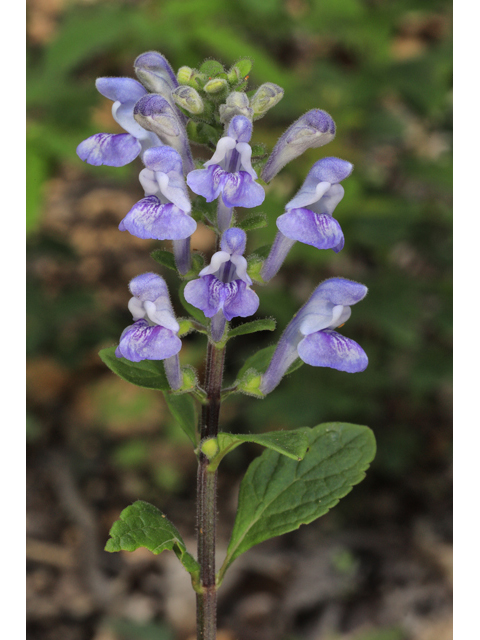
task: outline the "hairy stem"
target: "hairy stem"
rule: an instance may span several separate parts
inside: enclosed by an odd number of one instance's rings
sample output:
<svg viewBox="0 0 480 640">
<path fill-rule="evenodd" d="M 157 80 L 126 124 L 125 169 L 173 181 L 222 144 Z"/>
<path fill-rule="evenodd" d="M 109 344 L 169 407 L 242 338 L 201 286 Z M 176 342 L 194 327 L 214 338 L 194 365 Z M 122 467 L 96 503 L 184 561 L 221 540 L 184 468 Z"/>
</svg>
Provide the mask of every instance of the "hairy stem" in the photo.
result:
<svg viewBox="0 0 480 640">
<path fill-rule="evenodd" d="M 217 471 L 208 470 L 209 459 L 200 451 L 197 478 L 197 533 L 198 561 L 201 567 L 200 572 L 201 593 L 197 593 L 197 640 L 216 640 L 216 599 L 215 564 L 216 499 Z M 200 435 L 201 439 L 216 437 L 218 430 L 221 401 L 221 391 L 225 351 L 225 347 L 218 348 L 210 341 L 208 345 L 205 385 L 207 401 L 202 408 L 200 428 Z"/>
</svg>

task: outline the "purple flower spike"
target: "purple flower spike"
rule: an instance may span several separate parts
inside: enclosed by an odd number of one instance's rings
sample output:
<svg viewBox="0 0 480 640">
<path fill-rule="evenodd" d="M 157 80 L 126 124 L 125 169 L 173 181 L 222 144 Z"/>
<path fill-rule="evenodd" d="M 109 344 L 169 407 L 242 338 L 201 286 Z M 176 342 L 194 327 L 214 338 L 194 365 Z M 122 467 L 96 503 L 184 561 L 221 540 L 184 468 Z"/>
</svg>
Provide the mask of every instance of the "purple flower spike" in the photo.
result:
<svg viewBox="0 0 480 640">
<path fill-rule="evenodd" d="M 129 309 L 133 316 L 134 324 L 126 328 L 121 336 L 119 345 L 115 353 L 117 357 L 123 357 L 134 362 L 145 360 L 167 360 L 165 370 L 172 389 L 178 389 L 181 384 L 181 377 L 177 355 L 181 348 L 181 341 L 177 335 L 179 327 L 174 315 L 165 281 L 155 273 L 147 273 L 134 278 L 130 283 L 129 288 L 133 295 L 128 304 Z"/>
<path fill-rule="evenodd" d="M 286 204 L 286 212 L 277 219 L 277 226 L 279 230 L 274 244 L 261 272 L 262 277 L 265 282 L 269 280 L 277 273 L 290 249 L 296 240 L 320 249 L 333 249 L 337 254 L 344 246 L 344 236 L 339 223 L 331 216 L 344 195 L 344 188 L 338 183 L 349 176 L 353 169 L 353 165 L 347 161 L 332 157 L 327 157 L 316 162 L 311 169 L 303 185 L 291 201 Z"/>
<path fill-rule="evenodd" d="M 236 115 L 230 122 L 227 135 L 219 140 L 214 154 L 211 159 L 204 164 L 204 169 L 192 171 L 187 175 L 187 183 L 194 192 L 206 198 L 207 202 L 211 202 L 221 195 L 224 204 L 228 209 L 236 206 L 250 208 L 258 206 L 264 201 L 265 195 L 263 188 L 256 183 L 257 175 L 251 164 L 251 156 L 252 152 L 249 142 L 252 131 L 252 124 L 246 116 Z"/>
<path fill-rule="evenodd" d="M 332 278 L 320 284 L 315 290 L 307 302 L 294 317 L 287 327 L 279 342 L 268 368 L 262 378 L 260 389 L 264 394 L 270 393 L 280 382 L 287 369 L 298 357 L 311 366 L 324 366 L 351 373 L 364 371 L 368 364 L 368 358 L 364 351 L 356 342 L 337 333 L 334 329 L 344 324 L 351 315 L 351 307 L 365 297 L 367 289 L 364 285 L 341 278 Z"/>
<path fill-rule="evenodd" d="M 247 273 L 247 263 L 242 254 L 245 249 L 246 235 L 242 229 L 230 228 L 223 234 L 221 242 L 221 250 L 213 255 L 209 266 L 200 271 L 199 278 L 188 283 L 184 291 L 185 299 L 194 306 L 202 310 L 208 319 L 223 315 L 224 321 L 220 332 L 220 322 L 215 322 L 216 330 L 213 339 L 218 341 L 223 333 L 223 328 L 226 320 L 230 321 L 234 316 L 246 317 L 254 314 L 259 307 L 259 298 L 250 288 L 252 282 Z"/>
<path fill-rule="evenodd" d="M 140 174 L 140 181 L 145 191 L 146 197 L 136 203 L 121 222 L 119 226 L 120 231 L 128 230 L 132 235 L 145 239 L 185 241 L 193 234 L 197 225 L 194 219 L 190 216 L 191 206 L 182 171 L 182 161 L 180 155 L 171 147 L 162 146 L 151 148 L 145 151 L 144 160 L 146 167 Z M 190 267 L 190 260 L 189 243 L 183 242 L 181 247 L 174 245 L 177 266 L 182 274 L 186 273 Z"/>
<path fill-rule="evenodd" d="M 97 79 L 96 84 L 97 90 L 103 95 L 114 102 L 112 109 L 112 114 L 114 118 L 128 134 L 113 134 L 101 133 L 93 135 L 78 145 L 77 154 L 83 161 L 96 166 L 103 165 L 120 167 L 129 163 L 150 146 L 160 144 L 160 141 L 155 134 L 142 128 L 134 119 L 133 114 L 135 103 L 146 94 L 145 88 L 136 80 L 129 78 L 114 78 L 105 77 Z"/>
<path fill-rule="evenodd" d="M 305 114 L 290 126 L 287 130 L 280 138 L 274 148 L 262 172 L 261 178 L 267 183 L 288 163 L 305 152 L 308 148 L 316 148 L 324 145 L 334 139 L 336 129 L 334 121 L 329 114 L 322 110 L 314 109 Z"/>
<path fill-rule="evenodd" d="M 161 142 L 168 146 L 173 147 L 180 155 L 182 159 L 184 172 L 187 174 L 194 169 L 194 165 L 184 123 L 178 114 L 178 110 L 174 107 L 163 97 L 157 94 L 148 94 L 143 97 L 135 104 L 134 111 L 134 117 L 137 123 L 145 129 L 157 135 Z"/>
</svg>

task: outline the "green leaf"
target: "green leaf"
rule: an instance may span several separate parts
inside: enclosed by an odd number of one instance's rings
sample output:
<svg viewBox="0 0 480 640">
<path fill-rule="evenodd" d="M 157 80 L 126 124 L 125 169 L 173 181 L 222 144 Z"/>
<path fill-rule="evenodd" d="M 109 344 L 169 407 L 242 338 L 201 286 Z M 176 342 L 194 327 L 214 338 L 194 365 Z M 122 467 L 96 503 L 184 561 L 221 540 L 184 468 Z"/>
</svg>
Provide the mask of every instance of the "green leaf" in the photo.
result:
<svg viewBox="0 0 480 640">
<path fill-rule="evenodd" d="M 212 460 L 213 463 L 219 462 L 225 455 L 246 441 L 256 443 L 290 458 L 296 461 L 302 460 L 304 457 L 309 445 L 309 428 L 300 428 L 287 431 L 277 431 L 260 434 L 241 434 L 219 433 L 216 439 L 219 447 L 219 451 Z"/>
<path fill-rule="evenodd" d="M 250 465 L 240 487 L 238 510 L 225 561 L 219 575 L 220 580 L 232 561 L 253 546 L 263 541 L 299 528 L 303 524 L 307 524 L 325 514 L 350 492 L 351 488 L 365 477 L 365 472 L 374 457 L 376 448 L 373 432 L 367 427 L 343 423 L 320 424 L 309 431 L 309 450 L 302 461 L 297 462 L 287 458 L 274 451 L 267 450 Z"/>
<path fill-rule="evenodd" d="M 255 353 L 247 359 L 237 375 L 237 379 L 241 379 L 246 372 L 250 369 L 254 369 L 260 373 L 265 373 L 265 372 L 269 365 L 277 345 L 272 345 L 263 349 L 262 349 Z M 298 357 L 290 366 L 284 375 L 288 375 L 294 372 L 304 364 L 302 360 Z"/>
<path fill-rule="evenodd" d="M 171 390 L 164 371 L 163 361 L 144 360 L 139 362 L 132 362 L 124 358 L 116 358 L 115 353 L 116 347 L 110 347 L 100 350 L 99 355 L 103 362 L 115 373 L 122 379 L 135 385 L 149 389 L 166 391 Z"/>
<path fill-rule="evenodd" d="M 274 331 L 276 327 L 276 321 L 271 318 L 264 318 L 253 321 L 244 323 L 229 331 L 228 338 L 244 335 L 261 331 Z"/>
<path fill-rule="evenodd" d="M 110 532 L 110 537 L 104 549 L 109 552 L 128 551 L 134 551 L 142 546 L 157 555 L 165 550 L 173 550 L 188 572 L 192 574 L 198 575 L 200 567 L 192 555 L 187 552 L 185 544 L 180 534 L 174 526 L 158 508 L 144 501 L 136 501 L 121 512 L 120 517 L 112 526 Z"/>
<path fill-rule="evenodd" d="M 203 312 L 192 305 L 185 300 L 184 292 L 185 286 L 189 283 L 183 282 L 180 287 L 179 291 L 180 301 L 185 310 L 196 320 L 202 324 L 202 325 L 207 326 L 208 322 Z"/>
<path fill-rule="evenodd" d="M 246 231 L 262 228 L 267 226 L 267 219 L 265 214 L 261 213 L 256 213 L 258 214 L 253 214 L 247 217 L 237 224 L 236 226 Z"/>
<path fill-rule="evenodd" d="M 163 250 L 155 250 L 150 254 L 153 259 L 160 264 L 177 272 L 177 268 L 175 263 L 175 259 L 173 254 L 167 251 Z"/>
<path fill-rule="evenodd" d="M 165 393 L 165 400 L 173 416 L 183 430 L 196 447 L 197 442 L 196 435 L 196 417 L 195 404 L 193 398 L 188 394 L 175 395 Z"/>
<path fill-rule="evenodd" d="M 258 257 L 263 259 L 267 258 L 270 252 L 272 245 L 273 244 L 266 244 L 268 245 L 263 245 L 254 250 L 252 256 Z M 249 259 L 250 261 L 250 257 L 249 255 Z"/>
</svg>

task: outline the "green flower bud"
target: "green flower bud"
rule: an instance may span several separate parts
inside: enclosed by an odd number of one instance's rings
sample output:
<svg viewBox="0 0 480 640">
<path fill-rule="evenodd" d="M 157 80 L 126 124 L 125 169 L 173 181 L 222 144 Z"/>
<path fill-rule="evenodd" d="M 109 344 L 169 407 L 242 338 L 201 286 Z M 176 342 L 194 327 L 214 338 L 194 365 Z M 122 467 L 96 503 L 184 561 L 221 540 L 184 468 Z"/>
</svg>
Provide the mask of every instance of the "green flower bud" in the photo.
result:
<svg viewBox="0 0 480 640">
<path fill-rule="evenodd" d="M 249 73 L 252 67 L 253 62 L 249 59 L 243 59 L 236 62 L 229 71 L 227 76 L 228 80 L 231 84 L 235 84 L 239 82 L 245 78 Z"/>
<path fill-rule="evenodd" d="M 202 99 L 198 92 L 192 86 L 181 85 L 172 91 L 172 96 L 176 104 L 194 115 L 202 113 L 204 110 L 204 104 Z"/>
<path fill-rule="evenodd" d="M 211 94 L 217 94 L 227 89 L 228 88 L 228 84 L 226 80 L 221 78 L 215 78 L 210 80 L 205 84 L 203 88 L 206 93 Z"/>
<path fill-rule="evenodd" d="M 241 115 L 245 116 L 251 120 L 253 119 L 253 111 L 249 106 L 249 100 L 247 95 L 242 92 L 234 91 L 228 95 L 226 99 L 226 103 L 219 106 L 220 120 L 223 124 L 228 124 L 235 115 Z"/>
<path fill-rule="evenodd" d="M 267 82 L 261 85 L 250 100 L 250 105 L 253 110 L 255 120 L 264 116 L 268 110 L 275 106 L 283 97 L 284 93 L 284 90 L 276 84 Z"/>
<path fill-rule="evenodd" d="M 265 396 L 260 390 L 261 380 L 262 382 L 262 376 L 258 372 L 253 369 L 249 369 L 240 381 L 238 385 L 238 390 L 243 393 L 247 395 L 253 396 L 259 398 L 264 398 Z"/>
<path fill-rule="evenodd" d="M 177 73 L 177 79 L 180 85 L 184 85 L 189 84 L 192 78 L 194 71 L 193 69 L 187 66 L 183 66 L 181 67 L 180 67 Z"/>
</svg>

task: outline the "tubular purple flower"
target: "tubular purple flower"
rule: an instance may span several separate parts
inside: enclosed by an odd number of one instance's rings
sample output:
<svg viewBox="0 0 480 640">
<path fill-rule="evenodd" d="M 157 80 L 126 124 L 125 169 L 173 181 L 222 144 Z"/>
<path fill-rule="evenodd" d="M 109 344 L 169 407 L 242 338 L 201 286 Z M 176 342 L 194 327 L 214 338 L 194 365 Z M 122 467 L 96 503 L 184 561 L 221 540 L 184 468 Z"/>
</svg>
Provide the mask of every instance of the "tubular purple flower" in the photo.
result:
<svg viewBox="0 0 480 640">
<path fill-rule="evenodd" d="M 307 149 L 321 147 L 334 139 L 336 129 L 334 121 L 328 113 L 322 110 L 315 109 L 308 112 L 302 116 L 290 126 L 280 138 L 274 148 L 262 172 L 261 177 L 267 183 L 289 162 L 304 153 Z"/>
<path fill-rule="evenodd" d="M 194 192 L 206 198 L 207 202 L 211 202 L 220 196 L 225 208 L 230 209 L 229 216 L 224 214 L 219 225 L 221 231 L 226 229 L 231 221 L 232 210 L 235 206 L 250 208 L 260 205 L 264 200 L 265 196 L 264 189 L 255 182 L 257 175 L 251 164 L 251 157 L 252 151 L 249 143 L 252 132 L 252 124 L 246 116 L 236 115 L 231 119 L 228 129 L 227 135 L 219 140 L 214 154 L 211 159 L 204 164 L 204 169 L 196 170 L 189 173 L 187 177 L 187 183 Z"/>
<path fill-rule="evenodd" d="M 260 391 L 265 395 L 271 392 L 279 383 L 290 366 L 298 357 L 306 363 L 315 366 L 324 366 L 351 373 L 364 371 L 368 364 L 368 358 L 364 351 L 356 342 L 337 333 L 334 329 L 344 324 L 351 315 L 351 306 L 363 299 L 368 291 L 364 285 L 342 278 L 332 278 L 321 283 L 312 294 L 310 298 L 290 322 L 280 340 L 267 370 L 263 376 L 260 385 Z"/>
<path fill-rule="evenodd" d="M 344 246 L 344 236 L 338 221 L 331 216 L 344 195 L 344 188 L 338 183 L 349 176 L 353 169 L 353 165 L 347 161 L 332 157 L 328 157 L 317 161 L 311 169 L 304 183 L 293 199 L 286 206 L 286 212 L 278 218 L 276 223 L 279 230 L 269 255 L 262 268 L 261 275 L 265 283 L 277 273 L 291 248 L 296 241 L 313 246 L 319 249 L 333 249 L 337 254 Z"/>
<path fill-rule="evenodd" d="M 164 360 L 166 374 L 172 389 L 178 389 L 181 385 L 181 374 L 178 356 L 181 346 L 181 341 L 178 337 L 179 325 L 175 317 L 170 300 L 166 283 L 161 277 L 153 273 L 146 273 L 135 278 L 130 282 L 129 287 L 133 296 L 128 303 L 128 307 L 133 316 L 134 324 L 126 328 L 121 335 L 119 344 L 114 355 L 136 362 L 144 360 Z"/>
<path fill-rule="evenodd" d="M 187 174 L 194 169 L 194 164 L 183 119 L 179 117 L 179 111 L 169 103 L 165 98 L 158 94 L 149 94 L 144 96 L 135 104 L 133 113 L 136 121 L 143 128 L 156 134 L 162 143 L 172 147 L 181 155 L 185 174 Z"/>
<path fill-rule="evenodd" d="M 147 93 L 144 87 L 136 80 L 129 78 L 115 78 L 103 77 L 97 79 L 96 84 L 97 90 L 103 95 L 114 102 L 112 109 L 112 115 L 127 133 L 119 134 L 98 133 L 81 142 L 77 148 L 77 155 L 84 161 L 92 165 L 123 166 L 131 162 L 148 148 L 152 146 L 161 144 L 156 134 L 142 128 L 135 120 L 133 114 L 135 103 Z"/>
<path fill-rule="evenodd" d="M 174 244 L 174 251 L 179 272 L 184 274 L 190 269 L 190 259 L 189 238 L 196 229 L 197 224 L 190 214 L 191 206 L 182 170 L 182 161 L 180 155 L 172 147 L 162 146 L 148 149 L 145 153 L 143 158 L 146 168 L 141 171 L 139 178 L 144 189 L 146 197 L 136 203 L 121 222 L 118 228 L 122 231 L 128 230 L 132 235 L 145 239 L 172 240 Z"/>
<path fill-rule="evenodd" d="M 246 317 L 254 314 L 259 307 L 259 299 L 255 292 L 249 287 L 253 283 L 247 273 L 247 261 L 242 255 L 245 250 L 246 240 L 246 235 L 243 230 L 236 228 L 230 228 L 224 232 L 221 241 L 221 249 L 212 256 L 210 264 L 199 273 L 199 278 L 191 281 L 187 284 L 184 291 L 185 299 L 194 306 L 202 310 L 206 317 L 212 318 L 211 332 L 214 341 L 219 341 L 222 337 L 226 321 L 238 316 Z"/>
</svg>

